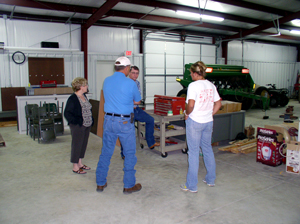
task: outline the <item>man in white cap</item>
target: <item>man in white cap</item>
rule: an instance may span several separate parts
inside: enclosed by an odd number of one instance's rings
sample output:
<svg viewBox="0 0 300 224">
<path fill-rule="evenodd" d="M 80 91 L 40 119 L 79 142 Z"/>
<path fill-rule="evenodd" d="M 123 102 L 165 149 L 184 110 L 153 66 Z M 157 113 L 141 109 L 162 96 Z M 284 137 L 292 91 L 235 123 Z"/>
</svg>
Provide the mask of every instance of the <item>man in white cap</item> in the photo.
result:
<svg viewBox="0 0 300 224">
<path fill-rule="evenodd" d="M 136 141 L 133 112 L 133 105 L 136 104 L 136 105 L 140 104 L 141 98 L 138 88 L 133 80 L 126 78 L 130 71 L 131 64 L 129 59 L 125 57 L 120 57 L 115 62 L 115 73 L 104 80 L 103 87 L 104 98 L 105 100 L 104 107 L 105 115 L 103 129 L 103 144 L 96 172 L 97 191 L 102 192 L 107 185 L 107 175 L 109 168 L 111 158 L 113 154 L 117 138 L 119 139 L 123 147 L 123 152 L 125 156 L 124 165 L 124 179 L 123 177 L 124 186 L 123 193 L 127 194 L 141 190 L 141 184 L 136 184 L 135 171 L 134 167 L 137 161 L 136 152 Z"/>
</svg>

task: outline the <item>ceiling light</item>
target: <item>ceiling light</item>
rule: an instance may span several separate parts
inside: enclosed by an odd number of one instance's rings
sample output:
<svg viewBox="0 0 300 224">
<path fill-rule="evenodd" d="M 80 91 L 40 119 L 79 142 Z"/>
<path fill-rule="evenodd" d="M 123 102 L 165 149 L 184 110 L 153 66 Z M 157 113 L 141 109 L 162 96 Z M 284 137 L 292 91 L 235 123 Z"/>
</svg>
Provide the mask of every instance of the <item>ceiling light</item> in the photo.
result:
<svg viewBox="0 0 300 224">
<path fill-rule="evenodd" d="M 300 26 L 300 19 L 296 19 L 291 21 L 294 25 L 299 26 Z"/>
<path fill-rule="evenodd" d="M 295 34 L 296 34 L 300 35 L 300 30 L 291 30 L 290 33 Z"/>
<path fill-rule="evenodd" d="M 225 18 L 212 16 L 207 15 L 203 15 L 199 16 L 201 15 L 197 13 L 194 13 L 183 11 L 182 11 L 179 10 L 175 12 L 179 15 L 181 15 L 197 18 L 201 19 L 200 18 L 201 16 L 203 20 L 208 20 L 219 21 L 223 21 L 224 19 Z"/>
</svg>

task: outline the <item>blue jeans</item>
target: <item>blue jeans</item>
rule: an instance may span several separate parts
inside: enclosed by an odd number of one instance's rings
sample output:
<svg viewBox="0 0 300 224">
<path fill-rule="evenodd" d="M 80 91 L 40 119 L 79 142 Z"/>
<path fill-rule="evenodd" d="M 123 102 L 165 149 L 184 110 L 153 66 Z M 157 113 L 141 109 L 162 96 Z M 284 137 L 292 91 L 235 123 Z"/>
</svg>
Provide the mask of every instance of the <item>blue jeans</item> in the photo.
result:
<svg viewBox="0 0 300 224">
<path fill-rule="evenodd" d="M 134 167 L 137 161 L 136 152 L 136 141 L 134 124 L 129 122 L 131 118 L 117 117 L 106 115 L 105 116 L 103 128 L 103 144 L 96 171 L 96 179 L 97 185 L 102 186 L 107 182 L 107 175 L 109 168 L 111 158 L 113 154 L 117 139 L 119 136 L 119 139 L 124 148 L 124 153 L 125 157 L 124 164 L 124 176 L 123 180 L 124 184 L 124 188 L 130 188 L 134 186 L 136 182 L 135 175 L 136 171 L 135 171 Z"/>
<path fill-rule="evenodd" d="M 211 144 L 212 133 L 213 125 L 213 121 L 206 123 L 198 123 L 189 118 L 186 121 L 186 134 L 188 149 L 188 160 L 189 166 L 188 170 L 186 183 L 186 187 L 191 190 L 197 190 L 198 179 L 199 159 L 199 152 L 201 147 L 203 155 L 204 162 L 207 172 L 205 179 L 208 184 L 214 184 L 216 176 L 216 167 L 214 155 Z"/>
<path fill-rule="evenodd" d="M 147 143 L 148 146 L 150 147 L 155 144 L 154 133 L 154 118 L 148 114 L 143 110 L 137 106 L 134 110 L 134 116 L 135 120 L 146 123 L 145 132 L 145 136 Z M 123 151 L 123 146 L 121 143 L 121 154 L 122 158 L 124 156 Z"/>
</svg>

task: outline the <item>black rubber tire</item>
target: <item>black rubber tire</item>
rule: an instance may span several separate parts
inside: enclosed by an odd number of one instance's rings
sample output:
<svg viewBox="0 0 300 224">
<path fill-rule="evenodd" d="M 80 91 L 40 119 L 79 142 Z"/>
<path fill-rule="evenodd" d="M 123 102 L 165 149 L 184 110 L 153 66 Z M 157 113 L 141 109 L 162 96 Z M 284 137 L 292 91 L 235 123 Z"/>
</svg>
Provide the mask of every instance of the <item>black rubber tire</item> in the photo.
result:
<svg viewBox="0 0 300 224">
<path fill-rule="evenodd" d="M 289 98 L 287 96 L 283 95 L 280 97 L 279 104 L 282 108 L 283 107 L 286 106 L 289 102 Z"/>
<path fill-rule="evenodd" d="M 268 89 L 265 87 L 258 87 L 260 88 L 256 89 L 255 93 L 256 95 L 265 96 L 268 98 L 270 98 L 270 95 Z M 256 103 L 259 108 L 264 109 L 263 106 L 262 101 L 258 100 L 255 100 Z"/>
<path fill-rule="evenodd" d="M 186 149 L 182 149 L 182 153 L 185 154 L 187 154 L 188 150 L 187 147 Z"/>
<path fill-rule="evenodd" d="M 270 107 L 276 108 L 277 107 L 278 107 L 279 102 L 279 98 L 278 94 L 273 94 L 270 98 Z"/>
<path fill-rule="evenodd" d="M 254 99 L 250 98 L 246 98 L 241 102 L 242 104 L 242 110 L 248 110 L 252 107 L 254 103 Z"/>
<path fill-rule="evenodd" d="M 144 147 L 144 145 L 142 144 L 140 144 L 141 149 L 145 148 Z"/>
<path fill-rule="evenodd" d="M 184 97 L 186 100 L 187 92 L 187 88 L 180 90 L 177 95 L 177 97 Z"/>
<path fill-rule="evenodd" d="M 165 152 L 165 156 L 162 152 L 161 155 L 164 159 L 165 158 L 169 155 L 167 154 L 169 153 Z"/>
</svg>

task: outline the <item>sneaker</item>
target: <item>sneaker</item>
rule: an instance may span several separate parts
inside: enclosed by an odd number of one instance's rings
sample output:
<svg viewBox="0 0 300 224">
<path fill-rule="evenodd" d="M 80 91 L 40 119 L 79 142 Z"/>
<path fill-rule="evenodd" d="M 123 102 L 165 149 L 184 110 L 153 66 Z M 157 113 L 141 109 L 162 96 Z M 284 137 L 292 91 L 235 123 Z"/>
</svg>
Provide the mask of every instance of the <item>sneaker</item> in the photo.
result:
<svg viewBox="0 0 300 224">
<path fill-rule="evenodd" d="M 210 187 L 214 187 L 216 185 L 214 184 L 207 184 L 206 180 L 204 178 L 203 181 L 205 183 Z"/>
<path fill-rule="evenodd" d="M 197 193 L 199 191 L 195 190 L 191 190 L 187 188 L 185 184 L 181 184 L 183 185 L 180 185 L 181 190 L 185 191 L 189 191 L 193 193 Z"/>
</svg>

